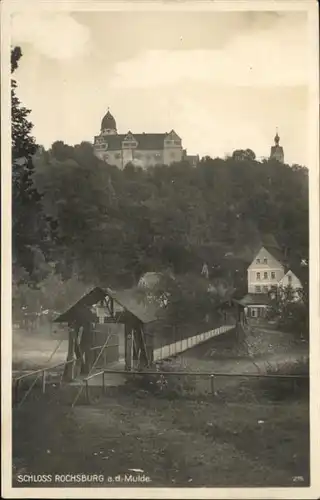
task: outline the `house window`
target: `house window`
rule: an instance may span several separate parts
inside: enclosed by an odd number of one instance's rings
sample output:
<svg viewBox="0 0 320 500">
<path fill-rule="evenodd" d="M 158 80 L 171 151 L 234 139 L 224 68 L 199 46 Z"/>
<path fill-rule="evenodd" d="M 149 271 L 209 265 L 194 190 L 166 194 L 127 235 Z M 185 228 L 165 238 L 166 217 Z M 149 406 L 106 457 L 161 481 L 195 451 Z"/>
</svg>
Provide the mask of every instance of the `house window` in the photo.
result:
<svg viewBox="0 0 320 500">
<path fill-rule="evenodd" d="M 257 264 L 260 264 L 260 258 L 257 258 L 256 261 Z"/>
<path fill-rule="evenodd" d="M 256 279 L 259 280 L 261 279 L 260 272 L 257 272 L 256 275 Z"/>
<path fill-rule="evenodd" d="M 176 140 L 175 139 L 174 144 L 180 146 L 180 141 Z"/>
<path fill-rule="evenodd" d="M 268 293 L 268 287 L 267 286 L 263 286 L 263 291 L 264 293 Z"/>
<path fill-rule="evenodd" d="M 275 272 L 271 272 L 271 279 L 274 280 L 275 278 Z"/>
<path fill-rule="evenodd" d="M 292 276 L 290 275 L 288 275 L 288 283 L 291 284 L 292 282 Z"/>
<path fill-rule="evenodd" d="M 267 258 L 264 258 L 263 263 L 265 264 L 269 263 L 268 262 Z"/>
<path fill-rule="evenodd" d="M 260 293 L 261 291 L 261 286 L 255 286 L 255 289 L 256 293 Z"/>
<path fill-rule="evenodd" d="M 252 309 L 251 311 L 251 315 L 252 317 L 256 317 L 257 316 L 256 312 L 257 313 L 256 309 Z"/>
<path fill-rule="evenodd" d="M 268 279 L 268 273 L 266 272 L 264 272 L 264 279 Z"/>
</svg>

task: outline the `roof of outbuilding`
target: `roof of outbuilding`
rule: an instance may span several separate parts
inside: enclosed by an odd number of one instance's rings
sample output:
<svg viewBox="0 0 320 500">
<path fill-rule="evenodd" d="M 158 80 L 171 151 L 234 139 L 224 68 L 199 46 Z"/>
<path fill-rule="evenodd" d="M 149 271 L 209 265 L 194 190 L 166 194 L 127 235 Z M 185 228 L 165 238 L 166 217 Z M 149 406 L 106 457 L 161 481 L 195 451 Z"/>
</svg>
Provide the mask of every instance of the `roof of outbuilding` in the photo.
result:
<svg viewBox="0 0 320 500">
<path fill-rule="evenodd" d="M 160 319 L 160 306 L 154 302 L 147 300 L 145 294 L 140 290 L 142 289 L 133 288 L 125 290 L 115 291 L 107 288 L 107 294 L 111 297 L 120 305 L 125 309 L 132 314 L 137 318 L 143 323 L 149 323 Z"/>
<path fill-rule="evenodd" d="M 252 294 L 248 293 L 241 299 L 232 299 L 236 302 L 245 307 L 246 306 L 268 305 L 270 301 L 269 295 L 267 294 Z"/>
<path fill-rule="evenodd" d="M 55 319 L 56 323 L 68 322 L 78 316 L 84 308 L 94 305 L 108 296 L 115 300 L 123 309 L 133 315 L 143 323 L 149 323 L 160 319 L 160 306 L 153 302 L 149 302 L 142 291 L 136 288 L 118 291 L 113 290 L 109 288 L 103 289 L 99 287 L 96 287 L 85 295 L 66 311 Z"/>
</svg>

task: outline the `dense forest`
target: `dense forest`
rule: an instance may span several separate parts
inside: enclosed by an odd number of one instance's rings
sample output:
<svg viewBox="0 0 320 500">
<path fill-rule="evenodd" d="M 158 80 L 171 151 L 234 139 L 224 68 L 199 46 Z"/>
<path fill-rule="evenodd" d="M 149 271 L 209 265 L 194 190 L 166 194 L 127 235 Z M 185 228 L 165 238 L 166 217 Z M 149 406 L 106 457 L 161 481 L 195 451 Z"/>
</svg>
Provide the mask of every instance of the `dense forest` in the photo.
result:
<svg viewBox="0 0 320 500">
<path fill-rule="evenodd" d="M 303 166 L 282 164 L 275 161 L 257 161 L 251 149 L 236 151 L 231 157 L 221 158 L 204 157 L 195 168 L 183 161 L 169 166 L 161 165 L 145 170 L 129 165 L 122 171 L 95 158 L 91 144 L 87 142 L 72 146 L 56 141 L 48 151 L 37 146 L 32 136 L 32 125 L 28 120 L 28 111 L 22 105 L 16 95 L 16 82 L 12 79 L 13 137 L 13 244 L 15 297 L 21 305 L 31 287 L 40 289 L 33 292 L 48 307 L 61 308 L 66 290 L 92 285 L 127 287 L 136 284 L 142 274 L 149 271 L 169 271 L 189 283 L 200 278 L 203 263 L 208 263 L 211 281 L 224 281 L 229 287 L 245 287 L 246 269 L 255 251 L 266 235 L 272 235 L 289 258 L 297 263 L 308 258 L 308 170 Z M 16 48 L 12 53 L 12 72 L 17 66 L 21 52 Z"/>
</svg>

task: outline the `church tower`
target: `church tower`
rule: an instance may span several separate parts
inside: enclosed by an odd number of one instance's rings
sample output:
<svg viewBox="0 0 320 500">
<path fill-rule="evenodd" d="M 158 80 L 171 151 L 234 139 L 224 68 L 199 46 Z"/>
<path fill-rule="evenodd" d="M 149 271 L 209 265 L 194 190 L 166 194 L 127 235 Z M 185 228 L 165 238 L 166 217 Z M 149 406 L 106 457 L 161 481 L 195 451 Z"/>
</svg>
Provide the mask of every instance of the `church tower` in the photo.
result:
<svg viewBox="0 0 320 500">
<path fill-rule="evenodd" d="M 277 131 L 274 139 L 275 145 L 271 147 L 270 160 L 276 160 L 279 162 L 284 163 L 284 154 L 283 147 L 279 145 L 280 138 Z"/>
<path fill-rule="evenodd" d="M 106 114 L 103 118 L 101 124 L 101 135 L 117 135 L 117 131 L 116 122 L 113 116 L 108 109 L 107 113 Z"/>
</svg>

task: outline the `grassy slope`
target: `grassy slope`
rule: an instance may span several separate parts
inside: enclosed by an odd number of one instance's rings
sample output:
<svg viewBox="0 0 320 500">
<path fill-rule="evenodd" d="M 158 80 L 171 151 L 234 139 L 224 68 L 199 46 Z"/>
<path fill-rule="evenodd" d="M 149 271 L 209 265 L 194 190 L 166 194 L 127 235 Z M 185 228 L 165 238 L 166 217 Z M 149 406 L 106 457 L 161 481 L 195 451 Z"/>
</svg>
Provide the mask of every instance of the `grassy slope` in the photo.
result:
<svg viewBox="0 0 320 500">
<path fill-rule="evenodd" d="M 78 406 L 66 417 L 71 408 L 42 400 L 26 402 L 19 412 L 15 410 L 13 419 L 14 431 L 13 449 L 14 463 L 18 470 L 24 469 L 30 473 L 101 473 L 106 476 L 126 473 L 129 468 L 141 468 L 152 478 L 151 487 L 168 486 L 308 486 L 309 432 L 308 402 L 272 404 L 224 404 L 211 401 L 178 400 L 170 401 L 153 397 L 139 398 L 126 394 L 107 397 L 102 403 L 90 407 Z M 293 476 L 304 476 L 304 483 L 293 483 Z"/>
</svg>

